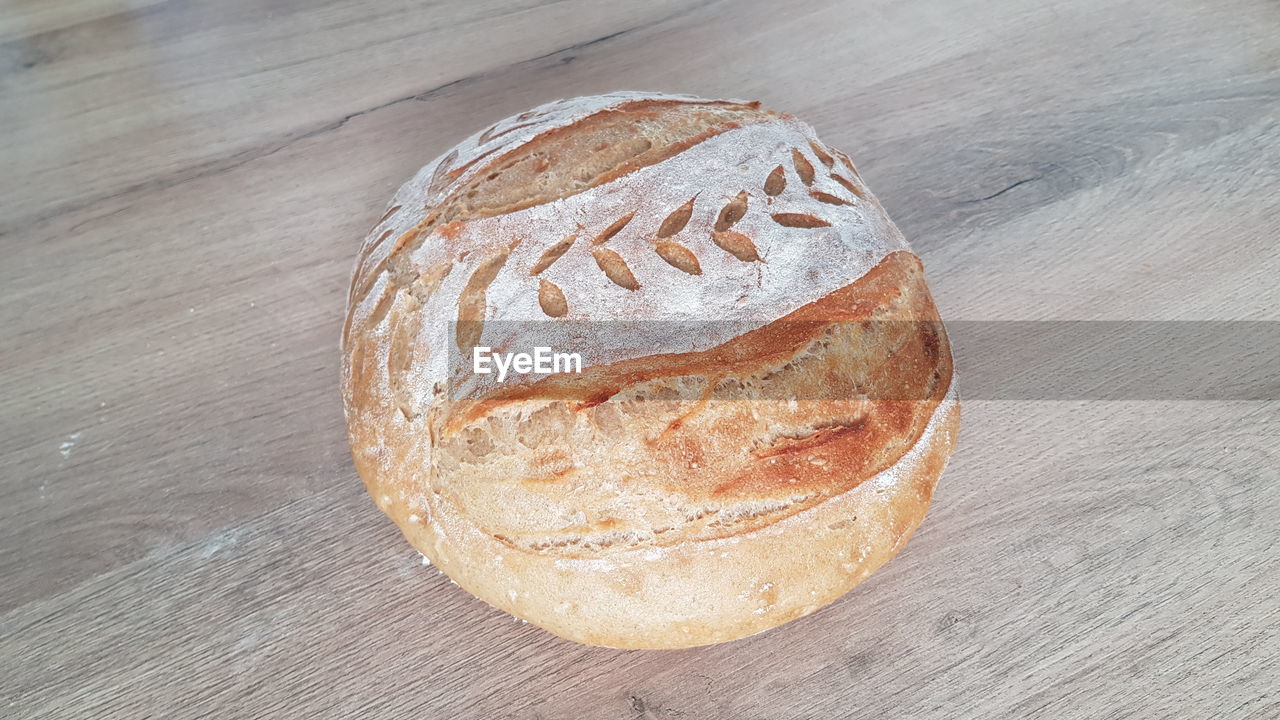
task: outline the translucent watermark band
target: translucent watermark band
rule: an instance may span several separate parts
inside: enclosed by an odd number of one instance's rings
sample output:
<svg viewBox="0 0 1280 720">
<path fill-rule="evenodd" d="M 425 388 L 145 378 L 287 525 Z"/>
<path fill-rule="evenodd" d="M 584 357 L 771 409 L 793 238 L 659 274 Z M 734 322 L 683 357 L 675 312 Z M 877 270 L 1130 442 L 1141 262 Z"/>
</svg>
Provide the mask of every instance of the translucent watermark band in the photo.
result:
<svg viewBox="0 0 1280 720">
<path fill-rule="evenodd" d="M 962 397 L 968 400 L 1128 400 L 1263 401 L 1280 399 L 1280 321 L 951 321 L 945 323 Z M 589 372 L 598 359 L 675 355 L 704 350 L 758 329 L 759 323 L 702 321 L 650 321 L 598 322 L 555 320 L 544 322 L 487 322 L 482 345 L 491 353 L 536 353 L 539 346 L 551 353 L 580 355 L 581 370 Z M 903 321 L 856 322 L 843 337 L 900 339 L 936 331 L 936 324 L 918 327 Z M 787 383 L 774 394 L 781 400 L 845 399 L 849 384 Z M 871 382 L 861 389 L 873 400 L 920 400 L 934 391 L 924 386 L 901 387 Z M 449 342 L 450 382 L 465 381 L 472 371 L 474 357 Z M 503 384 L 537 381 L 537 376 L 507 372 Z M 896 359 L 874 350 L 865 355 L 869 364 L 892 363 Z M 786 335 L 786 328 L 776 322 L 767 329 L 770 334 Z M 772 396 L 767 381 L 756 387 L 760 397 Z M 450 341 L 457 336 L 457 323 L 447 323 Z M 735 387 L 729 382 L 722 396 L 731 397 Z"/>
</svg>

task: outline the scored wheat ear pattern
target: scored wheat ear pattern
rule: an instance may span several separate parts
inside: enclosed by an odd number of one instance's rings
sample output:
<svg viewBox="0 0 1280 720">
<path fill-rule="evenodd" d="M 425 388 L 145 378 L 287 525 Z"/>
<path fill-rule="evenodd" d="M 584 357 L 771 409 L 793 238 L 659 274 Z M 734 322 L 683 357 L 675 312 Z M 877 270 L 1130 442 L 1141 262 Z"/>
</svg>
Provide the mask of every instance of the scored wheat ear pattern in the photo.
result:
<svg viewBox="0 0 1280 720">
<path fill-rule="evenodd" d="M 844 154 L 811 141 L 808 146 L 833 180 L 850 191 L 853 200 L 809 187 L 815 182 L 817 174 L 814 166 L 799 148 L 791 148 L 791 163 L 796 176 L 812 198 L 833 205 L 853 205 L 866 197 L 854 182 L 836 173 L 837 156 L 856 178 L 858 173 Z M 695 195 L 667 215 L 654 233 L 652 246 L 656 254 L 670 266 L 691 275 L 702 275 L 702 267 L 697 255 L 689 247 L 673 239 L 688 227 L 699 196 Z M 731 229 L 751 208 L 750 193 L 743 189 L 722 207 L 709 231 L 712 242 L 723 251 L 744 262 L 765 262 L 751 237 Z M 637 214 L 633 211 L 618 218 L 591 239 L 590 251 L 600 271 L 614 284 L 629 291 L 640 290 L 641 284 L 624 258 L 613 249 L 603 246 L 627 227 Z M 547 316 L 557 318 L 567 316 L 569 309 L 568 299 L 562 288 L 545 278 L 539 278 L 538 303 Z M 811 213 L 772 212 L 769 217 L 780 226 L 803 229 L 829 227 L 832 223 Z M 530 272 L 533 277 L 542 274 L 573 247 L 582 228 L 572 233 L 546 250 Z M 787 189 L 787 174 L 784 165 L 779 165 L 765 179 L 761 188 L 769 205 Z"/>
<path fill-rule="evenodd" d="M 744 188 L 725 202 L 709 227 L 689 228 L 702 193 L 696 194 L 669 212 L 653 232 L 650 247 L 672 269 L 695 277 L 703 274 L 702 262 L 689 245 L 694 231 L 706 232 L 715 247 L 743 263 L 766 263 L 753 238 L 733 228 L 751 211 L 765 212 L 776 225 L 799 230 L 829 227 L 832 223 L 811 213 L 779 211 L 790 192 L 801 192 L 824 204 L 847 207 L 869 199 L 853 178 L 862 178 L 846 154 L 809 140 L 809 149 L 829 178 L 848 192 L 852 199 L 813 188 L 819 171 L 799 147 L 790 148 L 790 174 L 786 165 L 778 164 L 763 180 L 757 193 Z M 387 229 L 362 251 L 348 296 L 353 305 L 370 292 L 379 277 L 390 274 L 390 290 L 379 299 L 367 320 L 375 325 L 390 315 L 392 348 L 386 359 L 392 394 L 400 412 L 407 420 L 419 416 L 403 377 L 415 358 L 413 337 L 421 323 L 419 310 L 469 251 L 452 261 L 443 260 L 419 272 L 407 264 L 403 255 L 421 239 L 422 224 L 396 238 L 395 245 L 379 262 L 369 264 L 375 250 L 393 237 L 393 230 Z M 643 287 L 625 258 L 608 244 L 635 220 L 636 210 L 619 216 L 584 243 L 578 243 L 585 229 L 581 224 L 544 250 L 528 273 L 539 280 L 536 292 L 539 309 L 549 318 L 564 318 L 570 314 L 571 298 L 561 287 L 542 275 L 575 247 L 584 244 L 601 273 L 614 285 L 631 292 Z M 479 342 L 487 309 L 487 291 L 522 240 L 516 239 L 488 256 L 473 270 L 458 298 L 456 344 L 465 351 Z M 497 147 L 455 167 L 458 151 L 451 151 L 438 164 L 426 187 L 427 202 L 445 192 L 461 175 L 494 152 Z M 483 143 L 537 122 L 528 112 L 508 128 L 485 130 Z M 374 224 L 374 231 L 396 215 L 403 207 L 397 203 Z M 343 329 L 344 347 L 349 337 L 351 315 Z M 363 347 L 355 349 L 363 357 Z"/>
</svg>

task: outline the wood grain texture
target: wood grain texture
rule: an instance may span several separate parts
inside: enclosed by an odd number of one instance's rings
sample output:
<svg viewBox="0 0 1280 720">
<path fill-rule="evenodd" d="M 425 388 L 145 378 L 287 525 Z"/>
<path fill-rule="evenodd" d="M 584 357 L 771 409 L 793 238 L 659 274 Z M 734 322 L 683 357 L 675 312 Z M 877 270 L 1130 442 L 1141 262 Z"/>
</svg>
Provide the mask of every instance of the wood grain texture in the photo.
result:
<svg viewBox="0 0 1280 720">
<path fill-rule="evenodd" d="M 809 120 L 832 146 L 846 150 L 925 261 L 938 305 L 947 319 L 1280 320 L 1280 8 L 1265 0 L 1208 3 L 816 2 L 711 1 L 245 2 L 11 0 L 0 7 L 0 329 L 0 714 L 5 717 L 718 718 L 911 717 L 1273 717 L 1280 715 L 1279 402 L 968 402 L 960 445 L 922 529 L 902 555 L 836 605 L 748 641 L 666 654 L 577 647 L 489 609 L 425 566 L 365 497 L 349 461 L 338 394 L 338 330 L 357 243 L 401 181 L 465 135 L 544 100 L 621 88 L 760 99 Z M 962 392 L 965 369 L 983 358 L 957 357 Z"/>
</svg>

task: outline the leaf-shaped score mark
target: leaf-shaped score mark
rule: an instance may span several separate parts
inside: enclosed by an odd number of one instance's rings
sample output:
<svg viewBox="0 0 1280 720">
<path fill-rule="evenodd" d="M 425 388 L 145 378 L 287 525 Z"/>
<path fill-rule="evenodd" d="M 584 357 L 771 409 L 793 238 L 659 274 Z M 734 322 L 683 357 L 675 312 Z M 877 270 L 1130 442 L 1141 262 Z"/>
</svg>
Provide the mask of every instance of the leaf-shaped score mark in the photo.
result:
<svg viewBox="0 0 1280 720">
<path fill-rule="evenodd" d="M 551 317 L 562 317 L 568 312 L 567 301 L 562 291 L 559 287 L 545 279 L 540 279 L 538 298 L 539 304 L 544 313 Z"/>
<path fill-rule="evenodd" d="M 739 260 L 746 262 L 763 262 L 759 255 L 755 244 L 748 236 L 732 230 L 712 232 L 712 239 L 715 244 Z"/>
<path fill-rule="evenodd" d="M 415 283 L 417 289 L 421 296 L 421 301 L 429 298 L 439 287 L 442 282 L 451 272 L 454 266 L 451 262 L 444 261 L 436 264 L 420 273 L 418 279 Z"/>
<path fill-rule="evenodd" d="M 414 337 L 421 322 L 421 315 L 417 312 L 420 306 L 416 298 L 410 293 L 404 293 L 401 297 L 398 310 L 393 309 L 390 314 L 388 335 L 391 339 L 387 354 L 386 371 L 390 390 L 403 419 L 412 420 L 418 416 L 413 406 L 411 392 L 406 381 L 406 376 L 414 361 L 416 347 Z"/>
<path fill-rule="evenodd" d="M 445 173 L 445 177 L 451 182 L 455 180 L 478 163 L 501 149 L 500 147 L 495 147 L 473 158 L 464 164 L 449 170 Z"/>
<path fill-rule="evenodd" d="M 482 333 L 486 309 L 486 295 L 487 289 L 507 261 L 512 248 L 508 248 L 481 262 L 468 281 L 459 295 L 456 334 L 456 342 L 459 348 L 465 352 L 469 352 L 479 340 Z"/>
<path fill-rule="evenodd" d="M 700 263 L 697 258 L 691 251 L 675 242 L 660 239 L 655 246 L 655 250 L 661 258 L 674 267 L 692 275 L 701 275 Z"/>
<path fill-rule="evenodd" d="M 772 197 L 780 194 L 786 188 L 786 180 L 784 168 L 780 165 L 768 174 L 764 184 L 764 190 L 766 194 Z"/>
<path fill-rule="evenodd" d="M 829 227 L 830 223 L 816 216 L 805 213 L 775 213 L 771 215 L 772 219 L 780 225 L 787 227 L 800 228 L 808 228 Z"/>
<path fill-rule="evenodd" d="M 865 201 L 867 195 L 856 185 L 851 181 L 839 175 L 831 174 L 832 179 L 839 183 L 851 192 L 856 197 Z"/>
<path fill-rule="evenodd" d="M 434 196 L 443 191 L 448 184 L 450 180 L 447 174 L 458 156 L 458 152 L 455 147 L 443 158 L 438 163 L 427 186 L 427 194 L 429 198 Z"/>
<path fill-rule="evenodd" d="M 665 238 L 673 236 L 682 230 L 690 220 L 696 199 L 696 195 L 670 214 L 661 224 L 657 233 L 657 238 Z"/>
<path fill-rule="evenodd" d="M 805 185 L 812 185 L 815 178 L 815 172 L 812 165 L 798 148 L 792 148 L 792 155 L 793 163 L 799 177 Z"/>
<path fill-rule="evenodd" d="M 599 233 L 592 241 L 592 245 L 601 245 L 605 243 L 616 235 L 631 221 L 635 214 L 634 211 L 623 216 Z"/>
<path fill-rule="evenodd" d="M 855 167 L 847 154 L 841 152 L 838 153 L 840 161 L 848 168 L 851 173 L 860 180 L 862 179 L 860 174 Z"/>
<path fill-rule="evenodd" d="M 401 209 L 401 205 L 397 204 L 389 208 L 379 220 L 375 223 L 374 227 L 376 227 L 384 222 Z"/>
<path fill-rule="evenodd" d="M 744 216 L 748 208 L 748 197 L 746 191 L 740 191 L 738 195 L 722 208 L 714 224 L 715 231 L 726 231 Z"/>
<path fill-rule="evenodd" d="M 551 266 L 554 262 L 564 255 L 577 239 L 577 233 L 575 232 L 557 243 L 546 250 L 531 270 L 530 274 L 535 276 L 541 273 Z"/>
<path fill-rule="evenodd" d="M 596 248 L 592 253 L 597 265 L 612 282 L 619 286 L 629 290 L 638 290 L 640 286 L 630 269 L 620 255 L 612 250 L 605 248 Z"/>
<path fill-rule="evenodd" d="M 497 138 L 523 128 L 530 127 L 537 123 L 527 122 L 513 125 L 499 131 L 497 125 L 491 127 L 480 136 L 477 141 L 478 145 L 483 145 Z"/>
<path fill-rule="evenodd" d="M 817 200 L 828 204 L 839 205 L 851 205 L 852 203 L 837 196 L 818 190 L 810 190 L 810 195 Z"/>
<path fill-rule="evenodd" d="M 835 161 L 834 157 L 829 153 L 820 145 L 810 139 L 809 146 L 815 155 L 827 168 L 831 168 Z"/>
<path fill-rule="evenodd" d="M 373 252 L 389 237 L 394 233 L 394 229 L 388 229 L 372 242 L 362 249 L 357 258 L 356 267 L 349 289 L 348 300 L 349 304 L 356 302 L 357 289 L 366 285 L 372 287 L 373 280 L 362 280 L 365 270 L 365 266 Z M 363 294 L 359 298 L 363 300 Z"/>
</svg>

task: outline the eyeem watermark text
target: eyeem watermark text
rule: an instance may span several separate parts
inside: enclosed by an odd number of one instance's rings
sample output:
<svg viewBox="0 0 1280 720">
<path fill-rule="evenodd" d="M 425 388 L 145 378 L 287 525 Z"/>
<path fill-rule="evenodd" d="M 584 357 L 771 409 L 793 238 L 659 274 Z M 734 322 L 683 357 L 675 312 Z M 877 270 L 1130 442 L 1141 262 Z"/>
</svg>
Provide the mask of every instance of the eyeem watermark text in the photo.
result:
<svg viewBox="0 0 1280 720">
<path fill-rule="evenodd" d="M 491 347 L 477 345 L 473 350 L 473 372 L 477 374 L 491 374 L 496 369 L 498 382 L 503 382 L 510 371 L 520 375 L 534 374 L 546 375 L 558 373 L 581 373 L 582 362 L 580 353 L 556 353 L 549 347 L 534 347 L 532 353 L 494 353 Z"/>
</svg>

